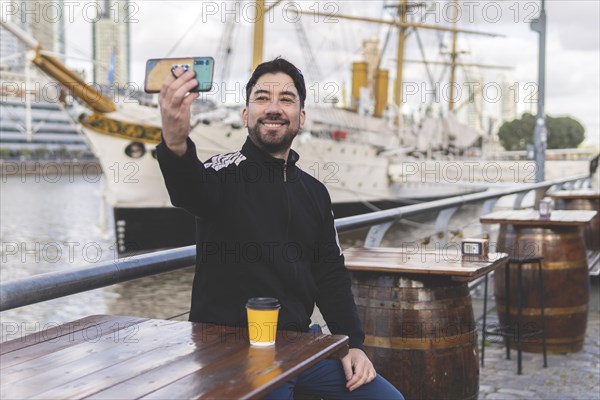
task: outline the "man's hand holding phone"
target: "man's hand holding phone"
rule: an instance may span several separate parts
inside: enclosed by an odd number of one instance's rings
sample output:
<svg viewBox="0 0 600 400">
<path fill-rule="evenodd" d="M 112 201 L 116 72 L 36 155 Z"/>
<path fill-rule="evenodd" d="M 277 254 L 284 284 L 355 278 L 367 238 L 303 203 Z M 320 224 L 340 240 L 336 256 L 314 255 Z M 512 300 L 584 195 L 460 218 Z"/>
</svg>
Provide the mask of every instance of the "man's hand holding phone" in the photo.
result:
<svg viewBox="0 0 600 400">
<path fill-rule="evenodd" d="M 195 77 L 195 73 L 193 69 L 188 69 L 186 72 L 182 67 L 178 66 L 165 79 L 161 88 L 159 97 L 159 101 L 162 123 L 163 136 L 165 143 L 170 150 L 179 156 L 183 156 L 187 150 L 187 145 L 186 141 L 190 131 L 190 119 L 191 115 L 190 111 L 192 102 L 199 97 L 199 93 L 191 91 L 199 84 Z"/>
</svg>

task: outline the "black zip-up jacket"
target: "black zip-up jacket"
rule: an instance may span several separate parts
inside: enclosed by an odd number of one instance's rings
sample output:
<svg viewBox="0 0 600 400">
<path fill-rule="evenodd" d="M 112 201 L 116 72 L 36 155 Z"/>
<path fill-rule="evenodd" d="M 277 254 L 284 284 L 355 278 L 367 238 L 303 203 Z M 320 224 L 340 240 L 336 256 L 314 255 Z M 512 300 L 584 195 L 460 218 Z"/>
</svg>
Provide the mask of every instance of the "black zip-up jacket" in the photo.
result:
<svg viewBox="0 0 600 400">
<path fill-rule="evenodd" d="M 332 333 L 349 335 L 351 348 L 363 348 L 364 336 L 351 291 L 351 283 L 335 229 L 330 197 L 324 185 L 295 165 L 300 156 L 291 149 L 287 162 L 264 153 L 248 138 L 240 151 L 213 157 L 205 163 L 199 161 L 194 143 L 188 138 L 188 151 L 181 157 L 175 156 L 162 141 L 157 148 L 158 159 L 172 203 L 198 217 L 197 254 L 196 274 L 194 278 L 190 321 L 244 326 L 247 322 L 245 303 L 250 297 L 275 297 L 281 301 L 278 329 L 307 332 L 315 302 L 319 308 Z"/>
</svg>

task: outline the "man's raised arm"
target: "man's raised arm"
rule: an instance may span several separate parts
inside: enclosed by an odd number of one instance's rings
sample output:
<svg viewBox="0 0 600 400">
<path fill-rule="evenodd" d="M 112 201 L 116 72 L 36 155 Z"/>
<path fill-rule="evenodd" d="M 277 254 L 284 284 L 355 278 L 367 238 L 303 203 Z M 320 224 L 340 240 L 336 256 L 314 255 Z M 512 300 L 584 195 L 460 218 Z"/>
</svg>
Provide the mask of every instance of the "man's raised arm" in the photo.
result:
<svg viewBox="0 0 600 400">
<path fill-rule="evenodd" d="M 171 201 L 174 206 L 183 208 L 197 216 L 210 215 L 215 206 L 219 204 L 221 191 L 218 180 L 213 171 L 207 171 L 197 156 L 195 146 L 189 137 L 191 128 L 190 119 L 191 114 L 190 110 L 192 102 L 198 98 L 199 94 L 189 92 L 198 84 L 193 69 L 185 72 L 178 66 L 165 81 L 161 89 L 159 102 L 162 121 L 162 141 L 157 147 L 157 157 Z"/>
<path fill-rule="evenodd" d="M 187 147 L 186 139 L 188 138 L 190 131 L 190 111 L 192 102 L 199 97 L 199 93 L 190 93 L 190 91 L 199 84 L 195 78 L 195 72 L 191 69 L 183 73 L 182 67 L 177 67 L 169 77 L 164 82 L 160 92 L 159 101 L 162 123 L 162 133 L 164 142 L 169 149 L 178 156 L 182 156 L 186 153 Z"/>
</svg>

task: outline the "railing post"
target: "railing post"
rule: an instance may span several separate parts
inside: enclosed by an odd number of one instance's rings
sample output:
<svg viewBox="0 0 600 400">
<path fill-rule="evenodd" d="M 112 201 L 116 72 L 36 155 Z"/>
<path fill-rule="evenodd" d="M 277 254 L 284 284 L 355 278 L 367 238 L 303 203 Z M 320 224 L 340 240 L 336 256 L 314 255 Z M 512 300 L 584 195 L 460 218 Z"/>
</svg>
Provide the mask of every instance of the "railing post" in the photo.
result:
<svg viewBox="0 0 600 400">
<path fill-rule="evenodd" d="M 544 197 L 547 191 L 547 189 L 545 188 L 540 188 L 535 190 L 535 194 L 534 209 L 537 209 L 537 206 L 542 198 Z"/>
<path fill-rule="evenodd" d="M 444 246 L 447 244 L 448 240 L 447 234 L 448 230 L 448 224 L 451 218 L 456 211 L 460 207 L 453 207 L 444 209 L 439 212 L 435 223 L 435 229 L 434 242 L 440 246 Z M 439 237 L 439 233 L 442 233 L 442 237 Z"/>
<path fill-rule="evenodd" d="M 522 205 L 521 204 L 524 198 L 529 192 L 530 191 L 524 191 L 526 192 L 521 192 L 516 195 L 513 205 L 513 209 L 521 209 L 522 207 Z"/>
<path fill-rule="evenodd" d="M 584 186 L 587 179 L 588 178 L 583 178 L 585 179 L 577 179 L 574 184 L 574 186 L 575 188 L 580 189 L 584 188 L 586 186 Z"/>
<path fill-rule="evenodd" d="M 488 214 L 492 212 L 494 207 L 498 200 L 498 198 L 492 198 L 494 199 L 489 199 L 485 201 L 482 207 L 480 212 L 480 216 L 482 216 Z M 489 224 L 481 224 L 481 230 L 482 234 L 487 234 L 489 240 L 491 233 L 491 225 Z"/>
<path fill-rule="evenodd" d="M 385 234 L 392 225 L 394 221 L 390 221 L 381 224 L 375 225 L 370 227 L 369 231 L 365 239 L 364 247 L 369 248 L 373 248 L 380 247 L 382 241 Z"/>
</svg>

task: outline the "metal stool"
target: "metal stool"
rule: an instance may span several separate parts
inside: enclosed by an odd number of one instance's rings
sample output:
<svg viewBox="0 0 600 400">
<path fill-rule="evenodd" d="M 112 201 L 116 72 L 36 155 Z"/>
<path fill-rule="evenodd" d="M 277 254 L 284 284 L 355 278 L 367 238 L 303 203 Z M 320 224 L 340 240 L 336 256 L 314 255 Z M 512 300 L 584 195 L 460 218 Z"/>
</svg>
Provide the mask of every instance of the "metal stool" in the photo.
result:
<svg viewBox="0 0 600 400">
<path fill-rule="evenodd" d="M 498 327 L 497 329 L 490 331 L 486 331 L 487 300 L 488 290 L 488 278 L 486 273 L 485 277 L 484 294 L 483 319 L 481 353 L 481 366 L 484 367 L 484 361 L 485 341 L 486 335 L 497 335 L 505 338 L 506 352 L 506 358 L 510 360 L 510 342 L 509 337 L 513 336 L 510 321 L 510 264 L 516 264 L 518 267 L 518 310 L 516 330 L 516 335 L 518 358 L 518 374 L 522 374 L 522 341 L 526 338 L 537 335 L 542 334 L 543 358 L 543 367 L 547 368 L 546 335 L 545 330 L 542 267 L 542 257 L 530 257 L 526 258 L 510 258 L 509 263 L 505 268 L 505 299 L 506 305 L 505 316 L 507 325 Z M 538 264 L 538 286 L 539 300 L 541 312 L 541 329 L 536 331 L 523 334 L 522 315 L 522 264 Z"/>
</svg>

